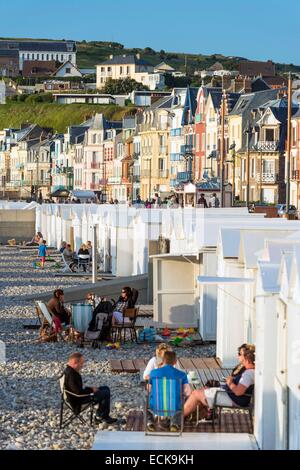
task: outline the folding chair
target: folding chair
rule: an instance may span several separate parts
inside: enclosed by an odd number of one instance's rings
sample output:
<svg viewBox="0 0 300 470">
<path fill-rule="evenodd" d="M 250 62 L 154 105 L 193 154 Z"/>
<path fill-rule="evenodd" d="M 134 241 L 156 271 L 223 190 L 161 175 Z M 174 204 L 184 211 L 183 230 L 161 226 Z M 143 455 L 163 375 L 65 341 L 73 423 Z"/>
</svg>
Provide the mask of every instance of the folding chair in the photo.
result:
<svg viewBox="0 0 300 470">
<path fill-rule="evenodd" d="M 63 268 L 62 272 L 73 272 L 71 268 L 70 267 L 71 263 L 68 264 L 62 252 L 61 255 L 63 264 Z"/>
<path fill-rule="evenodd" d="M 90 304 L 85 303 L 83 304 L 78 303 L 72 305 L 72 325 L 75 331 L 79 333 L 80 333 L 81 340 L 81 344 L 83 344 L 84 338 L 84 334 L 88 328 L 89 324 L 92 319 L 93 313 L 93 306 Z"/>
<path fill-rule="evenodd" d="M 184 418 L 183 413 L 183 385 L 181 379 L 171 379 L 163 377 L 164 378 L 158 378 L 152 379 L 152 384 L 147 386 L 145 412 L 144 417 L 145 435 L 167 435 L 178 436 L 182 435 Z M 162 417 L 171 419 L 178 414 L 180 419 L 179 430 L 178 432 L 173 432 L 169 431 L 165 432 L 148 431 L 147 427 L 148 415 L 150 411 L 157 419 L 158 423 Z M 178 419 L 176 424 L 178 423 L 179 419 Z"/>
<path fill-rule="evenodd" d="M 64 428 L 68 425 L 74 420 L 76 419 L 80 420 L 82 424 L 87 424 L 86 420 L 81 416 L 84 412 L 90 410 L 90 425 L 93 425 L 94 402 L 93 399 L 94 393 L 88 394 L 78 395 L 66 390 L 65 387 L 65 376 L 64 374 L 59 378 L 59 382 L 61 394 L 60 421 L 60 428 Z M 72 406 L 69 401 L 69 396 L 73 396 L 79 398 L 85 398 L 88 400 L 87 403 L 83 403 L 78 410 L 74 410 Z M 64 407 L 72 413 L 66 418 L 65 422 L 63 421 L 64 415 Z"/>
<path fill-rule="evenodd" d="M 114 342 L 118 341 L 122 342 L 122 330 L 123 332 L 123 341 L 125 344 L 126 338 L 126 330 L 130 330 L 130 336 L 132 343 L 133 341 L 137 342 L 137 336 L 135 324 L 139 311 L 139 307 L 135 307 L 137 308 L 132 308 L 126 309 L 123 315 L 123 322 L 119 324 L 115 324 L 112 328 L 112 334 Z M 127 319 L 131 320 L 128 322 L 125 320 Z"/>
<path fill-rule="evenodd" d="M 58 336 L 65 342 L 65 338 L 62 336 L 61 332 L 56 331 L 55 324 L 52 317 L 50 312 L 48 310 L 46 304 L 41 301 L 36 301 L 36 308 L 41 324 L 40 332 L 40 336 L 42 336 L 42 332 L 45 332 L 44 333 L 49 340 L 53 339 Z"/>
<path fill-rule="evenodd" d="M 254 386 L 250 386 L 247 390 L 247 393 L 242 396 L 246 396 L 250 398 L 250 403 L 246 406 L 240 406 L 233 403 L 231 406 L 227 405 L 225 406 L 219 403 L 222 403 L 221 398 L 222 394 L 227 393 L 225 390 L 218 390 L 215 395 L 213 407 L 212 412 L 212 419 L 213 429 L 215 430 L 216 417 L 218 417 L 219 426 L 221 427 L 222 421 L 222 409 L 240 410 L 244 410 L 249 412 L 248 413 L 250 424 L 250 429 L 253 434 L 253 422 L 254 400 Z"/>
</svg>

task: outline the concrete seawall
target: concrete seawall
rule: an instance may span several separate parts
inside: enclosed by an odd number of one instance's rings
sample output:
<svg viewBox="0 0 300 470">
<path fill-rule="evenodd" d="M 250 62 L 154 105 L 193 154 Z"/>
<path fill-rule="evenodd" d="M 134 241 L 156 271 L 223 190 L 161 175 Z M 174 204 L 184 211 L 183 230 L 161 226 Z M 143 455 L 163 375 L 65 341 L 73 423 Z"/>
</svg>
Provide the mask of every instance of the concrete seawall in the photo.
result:
<svg viewBox="0 0 300 470">
<path fill-rule="evenodd" d="M 0 239 L 1 243 L 6 243 L 8 239 L 14 238 L 18 243 L 24 240 L 28 241 L 31 240 L 35 232 L 35 215 L 36 217 L 35 209 L 31 210 L 26 210 L 0 209 Z"/>
<path fill-rule="evenodd" d="M 75 302 L 84 300 L 88 292 L 93 292 L 97 295 L 107 297 L 108 301 L 112 298 L 116 300 L 120 295 L 122 287 L 127 286 L 133 287 L 139 291 L 138 303 L 144 304 L 148 303 L 148 275 L 136 275 L 138 276 L 123 277 L 110 280 L 97 282 L 96 284 L 85 284 L 81 286 L 72 287 L 68 288 L 64 288 L 65 298 L 65 302 Z M 30 295 L 22 296 L 22 299 L 27 300 L 38 300 L 47 301 L 51 298 L 53 291 L 47 291 L 49 292 L 38 293 L 37 291 L 36 295 Z"/>
</svg>

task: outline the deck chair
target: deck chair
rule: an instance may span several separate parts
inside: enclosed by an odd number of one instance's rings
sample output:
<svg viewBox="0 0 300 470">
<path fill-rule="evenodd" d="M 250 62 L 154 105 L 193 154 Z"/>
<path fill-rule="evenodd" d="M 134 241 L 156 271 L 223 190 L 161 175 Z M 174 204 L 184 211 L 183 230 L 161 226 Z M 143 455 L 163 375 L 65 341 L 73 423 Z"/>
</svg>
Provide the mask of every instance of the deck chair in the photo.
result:
<svg viewBox="0 0 300 470">
<path fill-rule="evenodd" d="M 84 339 L 84 334 L 88 328 L 89 324 L 92 319 L 93 313 L 93 306 L 87 303 L 81 304 L 72 304 L 72 326 L 76 332 L 80 333 L 81 345 L 83 345 Z"/>
<path fill-rule="evenodd" d="M 212 419 L 213 429 L 215 430 L 216 419 L 218 419 L 219 426 L 221 427 L 222 421 L 222 410 L 224 409 L 239 410 L 243 410 L 248 412 L 249 419 L 250 425 L 251 433 L 253 433 L 253 423 L 254 401 L 254 386 L 250 386 L 246 391 L 247 392 L 244 396 L 250 397 L 250 403 L 246 406 L 240 406 L 236 404 L 232 404 L 231 406 L 226 406 L 219 404 L 223 402 L 220 402 L 221 394 L 228 393 L 224 390 L 218 390 L 215 395 L 213 407 L 212 412 Z"/>
<path fill-rule="evenodd" d="M 131 342 L 137 342 L 137 336 L 135 323 L 139 312 L 139 306 L 134 308 L 127 308 L 123 314 L 123 322 L 119 324 L 115 324 L 112 328 L 112 336 L 114 342 L 118 341 L 122 342 L 122 331 L 123 333 L 123 341 L 125 344 L 126 338 L 126 331 L 129 329 Z M 126 320 L 129 319 L 129 321 Z"/>
<path fill-rule="evenodd" d="M 63 264 L 63 268 L 62 272 L 73 272 L 71 268 L 70 267 L 70 266 L 72 262 L 68 263 L 65 258 L 62 252 L 61 255 L 61 256 Z"/>
<path fill-rule="evenodd" d="M 41 323 L 40 334 L 40 338 L 44 337 L 46 341 L 55 341 L 59 338 L 64 341 L 66 341 L 61 332 L 56 331 L 55 324 L 53 320 L 52 316 L 44 302 L 40 301 L 36 301 L 36 309 Z"/>
<path fill-rule="evenodd" d="M 182 435 L 184 418 L 183 411 L 183 385 L 181 379 L 171 379 L 163 377 L 164 378 L 158 378 L 152 379 L 152 385 L 149 385 L 146 390 L 146 401 L 144 417 L 144 423 L 145 435 L 167 435 L 178 436 Z M 175 433 L 175 432 L 148 431 L 147 426 L 148 416 L 148 412 L 152 412 L 159 424 L 162 417 L 172 420 L 177 415 L 176 423 L 179 427 L 179 431 Z"/>
<path fill-rule="evenodd" d="M 60 419 L 60 429 L 64 428 L 72 422 L 73 420 L 78 419 L 83 424 L 87 424 L 86 420 L 81 416 L 85 411 L 90 411 L 90 425 L 94 424 L 93 423 L 94 403 L 93 399 L 94 393 L 89 394 L 77 395 L 65 389 L 65 376 L 64 374 L 59 378 L 59 382 L 61 394 Z M 87 403 L 83 403 L 79 410 L 74 410 L 72 406 L 69 401 L 69 396 L 73 396 L 79 398 L 87 398 Z M 64 422 L 64 408 L 70 412 L 68 416 Z"/>
</svg>

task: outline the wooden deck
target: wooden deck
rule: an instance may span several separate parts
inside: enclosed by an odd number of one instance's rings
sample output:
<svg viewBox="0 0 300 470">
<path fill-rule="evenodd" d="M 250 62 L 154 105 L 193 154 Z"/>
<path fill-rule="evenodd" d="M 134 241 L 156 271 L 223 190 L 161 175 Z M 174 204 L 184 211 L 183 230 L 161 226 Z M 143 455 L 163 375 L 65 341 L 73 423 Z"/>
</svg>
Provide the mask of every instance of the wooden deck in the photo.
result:
<svg viewBox="0 0 300 470">
<path fill-rule="evenodd" d="M 185 423 L 184 426 L 183 432 L 194 433 L 245 433 L 252 434 L 250 420 L 248 413 L 238 410 L 230 411 L 222 413 L 221 425 L 217 422 L 214 429 L 211 421 L 202 421 L 197 424 L 195 420 Z M 144 415 L 143 411 L 131 411 L 127 417 L 126 431 L 144 431 Z"/>
<path fill-rule="evenodd" d="M 195 370 L 198 374 L 198 378 L 201 382 L 205 381 L 212 379 L 220 380 L 225 374 L 228 375 L 227 369 L 221 369 L 219 364 L 216 359 L 212 357 L 209 358 L 203 357 L 199 358 L 178 358 L 178 361 L 182 369 L 186 371 Z M 135 359 L 133 360 L 111 360 L 109 361 L 112 372 L 119 372 L 136 373 L 145 368 L 148 362 L 148 359 Z"/>
</svg>

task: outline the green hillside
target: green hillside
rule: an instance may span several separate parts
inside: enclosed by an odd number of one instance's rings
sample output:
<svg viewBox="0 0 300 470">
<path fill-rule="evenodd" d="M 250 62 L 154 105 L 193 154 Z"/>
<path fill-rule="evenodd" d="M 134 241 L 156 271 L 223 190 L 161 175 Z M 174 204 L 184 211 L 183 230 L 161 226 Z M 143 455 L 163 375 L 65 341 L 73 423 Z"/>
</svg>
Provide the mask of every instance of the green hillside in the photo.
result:
<svg viewBox="0 0 300 470">
<path fill-rule="evenodd" d="M 143 49 L 139 48 L 125 48 L 122 44 L 114 42 L 96 41 L 77 41 L 77 62 L 80 68 L 91 68 L 109 58 L 110 53 L 114 55 L 140 53 L 142 58 L 151 64 L 156 65 L 162 61 L 165 61 L 179 71 L 187 71 L 188 74 L 193 74 L 194 70 L 202 70 L 212 65 L 217 61 L 223 64 L 224 67 L 233 70 L 237 68 L 237 65 L 241 57 L 227 57 L 220 54 L 208 55 L 183 53 L 160 51 L 155 51 L 149 47 Z M 300 65 L 276 63 L 276 68 L 278 72 L 300 72 Z M 26 39 L 24 38 L 8 38 L 11 39 Z M 38 39 L 42 41 L 47 39 Z M 9 39 L 7 38 L 0 38 L 1 39 Z M 27 40 L 33 38 L 26 38 Z"/>
<path fill-rule="evenodd" d="M 226 69 L 233 70 L 237 69 L 237 65 L 241 59 L 247 59 L 240 57 L 229 57 L 219 54 L 208 55 L 183 53 L 160 51 L 155 51 L 148 47 L 143 49 L 137 48 L 127 49 L 122 44 L 97 41 L 88 42 L 87 41 L 77 42 L 77 60 L 80 67 L 87 68 L 95 66 L 108 58 L 110 54 L 116 55 L 125 54 L 133 54 L 140 53 L 141 57 L 152 65 L 156 65 L 163 61 L 165 61 L 179 71 L 192 75 L 195 70 L 203 70 L 211 66 L 217 61 L 221 63 Z M 300 72 L 300 65 L 275 63 L 277 72 Z"/>
<path fill-rule="evenodd" d="M 120 121 L 127 111 L 132 111 L 136 108 L 130 107 L 122 107 L 114 105 L 94 105 L 74 104 L 64 105 L 53 103 L 40 103 L 36 104 L 26 103 L 9 103 L 0 106 L 0 129 L 11 127 L 19 128 L 24 123 L 35 123 L 41 126 L 54 128 L 53 130 L 60 133 L 65 132 L 68 126 L 82 123 L 89 118 L 96 112 L 103 113 L 108 120 Z"/>
</svg>

